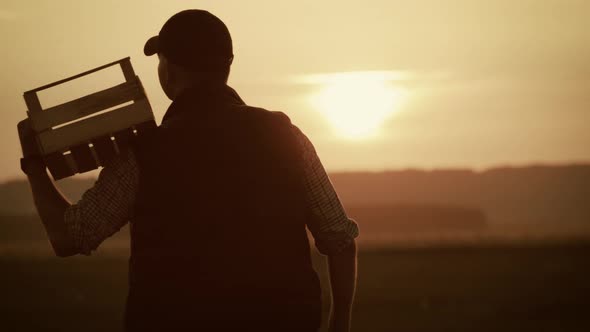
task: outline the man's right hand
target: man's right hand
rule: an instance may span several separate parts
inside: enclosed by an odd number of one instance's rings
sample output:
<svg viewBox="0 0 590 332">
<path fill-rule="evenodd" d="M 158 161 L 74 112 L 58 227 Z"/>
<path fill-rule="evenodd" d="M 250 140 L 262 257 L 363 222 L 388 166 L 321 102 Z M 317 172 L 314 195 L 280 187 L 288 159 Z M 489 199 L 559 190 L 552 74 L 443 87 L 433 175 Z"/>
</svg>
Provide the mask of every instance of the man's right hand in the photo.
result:
<svg viewBox="0 0 590 332">
<path fill-rule="evenodd" d="M 349 332 L 350 328 L 352 305 L 356 288 L 356 279 L 357 267 L 356 263 L 357 257 L 357 253 L 356 242 L 353 240 L 351 244 L 340 252 L 336 254 L 328 255 L 328 260 L 333 302 L 329 332 Z"/>
</svg>

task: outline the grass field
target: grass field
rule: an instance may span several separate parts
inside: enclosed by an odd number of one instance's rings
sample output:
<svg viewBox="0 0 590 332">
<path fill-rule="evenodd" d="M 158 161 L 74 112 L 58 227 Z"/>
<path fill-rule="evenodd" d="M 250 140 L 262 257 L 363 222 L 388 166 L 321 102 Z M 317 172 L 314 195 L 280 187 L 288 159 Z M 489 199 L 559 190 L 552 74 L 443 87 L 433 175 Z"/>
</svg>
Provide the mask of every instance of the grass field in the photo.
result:
<svg viewBox="0 0 590 332">
<path fill-rule="evenodd" d="M 484 247 L 401 249 L 362 251 L 359 255 L 359 281 L 352 331 L 590 331 L 590 244 L 577 245 L 557 245 L 518 247 Z M 0 256 L 0 331 L 120 331 L 126 288 L 127 261 L 122 255 L 100 255 L 66 259 L 35 257 Z M 321 259 L 316 258 L 319 270 L 324 271 Z"/>
</svg>

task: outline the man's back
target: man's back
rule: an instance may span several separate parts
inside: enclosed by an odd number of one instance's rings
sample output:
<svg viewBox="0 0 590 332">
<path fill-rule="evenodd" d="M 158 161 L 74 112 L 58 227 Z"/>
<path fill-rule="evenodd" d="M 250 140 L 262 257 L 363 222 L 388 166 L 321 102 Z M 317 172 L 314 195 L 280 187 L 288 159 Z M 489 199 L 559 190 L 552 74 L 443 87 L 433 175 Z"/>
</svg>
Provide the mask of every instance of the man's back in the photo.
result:
<svg viewBox="0 0 590 332">
<path fill-rule="evenodd" d="M 224 86 L 207 94 L 197 91 L 187 91 L 173 103 L 163 124 L 156 132 L 139 143 L 137 151 L 140 173 L 140 193 L 132 226 L 132 255 L 130 265 L 130 289 L 127 318 L 130 325 L 152 326 L 159 324 L 169 327 L 180 322 L 185 326 L 219 325 L 223 322 L 240 326 L 278 321 L 288 325 L 301 324 L 310 328 L 320 326 L 320 298 L 319 283 L 311 265 L 309 246 L 305 229 L 309 212 L 305 202 L 301 155 L 291 129 L 290 121 L 284 115 L 246 106 L 230 92 L 230 88 Z"/>
</svg>

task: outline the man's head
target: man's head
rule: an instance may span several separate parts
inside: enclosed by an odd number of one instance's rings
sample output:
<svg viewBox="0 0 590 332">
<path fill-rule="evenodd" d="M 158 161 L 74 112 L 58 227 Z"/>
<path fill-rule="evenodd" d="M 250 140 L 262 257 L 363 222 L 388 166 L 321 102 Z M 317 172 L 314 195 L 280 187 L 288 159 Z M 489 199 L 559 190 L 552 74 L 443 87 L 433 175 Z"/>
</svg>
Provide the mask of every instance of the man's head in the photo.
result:
<svg viewBox="0 0 590 332">
<path fill-rule="evenodd" d="M 158 54 L 159 60 L 158 73 L 161 86 L 168 97 L 173 100 L 182 90 L 195 85 L 227 83 L 231 64 L 233 60 L 233 50 L 231 36 L 225 24 L 218 18 L 207 11 L 194 9 L 180 12 L 171 17 L 164 25 L 157 36 L 150 38 L 144 46 L 144 52 L 147 56 Z"/>
</svg>

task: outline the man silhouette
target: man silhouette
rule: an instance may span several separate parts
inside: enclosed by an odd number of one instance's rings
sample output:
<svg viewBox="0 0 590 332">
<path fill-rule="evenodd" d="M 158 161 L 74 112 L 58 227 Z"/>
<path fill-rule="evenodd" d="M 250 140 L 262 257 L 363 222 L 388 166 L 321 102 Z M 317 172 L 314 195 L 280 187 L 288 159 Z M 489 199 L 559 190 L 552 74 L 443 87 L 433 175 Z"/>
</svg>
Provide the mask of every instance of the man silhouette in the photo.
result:
<svg viewBox="0 0 590 332">
<path fill-rule="evenodd" d="M 332 331 L 348 331 L 356 277 L 356 223 L 347 217 L 311 143 L 285 114 L 247 106 L 227 84 L 233 54 L 230 34 L 223 22 L 205 10 L 186 10 L 172 16 L 164 25 L 159 34 L 145 42 L 145 55 L 159 55 L 158 77 L 165 94 L 173 101 L 159 128 L 138 138 L 134 145 L 103 168 L 95 185 L 85 193 L 77 204 L 71 205 L 56 189 L 39 158 L 27 157 L 22 160 L 23 171 L 28 175 L 37 208 L 56 254 L 63 257 L 78 254 L 88 254 L 128 222 L 131 226 L 131 255 L 129 263 L 129 291 L 125 316 L 126 331 L 176 331 L 180 330 L 225 331 L 318 331 L 321 312 L 319 281 L 311 263 L 306 227 L 311 231 L 320 252 L 328 255 L 333 301 L 331 327 Z"/>
</svg>

